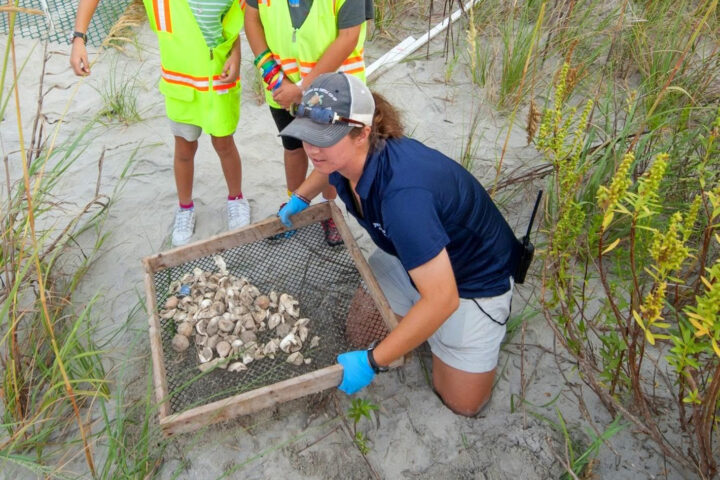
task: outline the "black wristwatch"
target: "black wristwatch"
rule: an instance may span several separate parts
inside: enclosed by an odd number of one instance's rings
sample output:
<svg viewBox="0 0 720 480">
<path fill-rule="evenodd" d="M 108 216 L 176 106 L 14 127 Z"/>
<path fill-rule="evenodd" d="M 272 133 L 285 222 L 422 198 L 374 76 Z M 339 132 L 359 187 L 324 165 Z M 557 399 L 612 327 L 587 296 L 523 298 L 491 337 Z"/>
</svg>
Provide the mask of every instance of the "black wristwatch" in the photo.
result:
<svg viewBox="0 0 720 480">
<path fill-rule="evenodd" d="M 371 367 L 376 374 L 378 373 L 387 372 L 390 368 L 386 366 L 379 366 L 376 362 L 373 355 L 373 351 L 378 343 L 374 341 L 367 350 L 368 360 Z"/>
<path fill-rule="evenodd" d="M 81 38 L 86 46 L 87 42 L 87 37 L 86 33 L 81 32 L 77 31 L 74 31 L 70 39 L 70 43 L 72 44 L 75 38 Z"/>
</svg>

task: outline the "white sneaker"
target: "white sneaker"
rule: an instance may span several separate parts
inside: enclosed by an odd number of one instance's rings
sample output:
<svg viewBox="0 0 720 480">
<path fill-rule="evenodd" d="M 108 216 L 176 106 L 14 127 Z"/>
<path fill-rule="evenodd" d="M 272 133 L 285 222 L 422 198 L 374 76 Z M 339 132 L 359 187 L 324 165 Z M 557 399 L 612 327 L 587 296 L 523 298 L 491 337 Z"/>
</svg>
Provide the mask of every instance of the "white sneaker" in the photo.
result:
<svg viewBox="0 0 720 480">
<path fill-rule="evenodd" d="M 227 218 L 228 230 L 233 230 L 248 225 L 250 222 L 250 207 L 248 201 L 244 198 L 231 200 L 227 200 Z"/>
<path fill-rule="evenodd" d="M 172 245 L 175 247 L 187 244 L 190 240 L 194 231 L 195 225 L 195 217 L 194 208 L 184 209 L 178 208 L 176 212 L 172 235 Z"/>
</svg>

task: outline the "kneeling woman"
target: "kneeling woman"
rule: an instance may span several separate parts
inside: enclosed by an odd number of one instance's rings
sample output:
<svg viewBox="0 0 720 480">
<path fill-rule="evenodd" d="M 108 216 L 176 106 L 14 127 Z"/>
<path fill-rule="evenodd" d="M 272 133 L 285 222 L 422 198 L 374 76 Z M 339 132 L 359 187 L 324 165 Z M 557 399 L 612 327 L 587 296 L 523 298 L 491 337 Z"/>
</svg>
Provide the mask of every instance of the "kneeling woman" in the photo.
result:
<svg viewBox="0 0 720 480">
<path fill-rule="evenodd" d="M 379 370 L 428 340 L 433 356 L 433 386 L 445 404 L 456 413 L 471 416 L 479 412 L 490 396 L 500 347 L 510 312 L 513 283 L 512 276 L 521 245 L 481 184 L 461 166 L 441 153 L 404 136 L 397 111 L 381 96 L 373 93 L 356 78 L 340 73 L 319 76 L 305 92 L 295 120 L 279 134 L 301 140 L 315 170 L 279 212 L 282 222 L 291 227 L 290 216 L 302 211 L 329 181 L 337 190 L 347 209 L 367 231 L 379 248 L 368 260 L 394 312 L 402 318 L 397 328 L 372 350 L 343 353 L 338 359 L 345 369 L 340 389 L 350 395 L 368 385 Z"/>
</svg>

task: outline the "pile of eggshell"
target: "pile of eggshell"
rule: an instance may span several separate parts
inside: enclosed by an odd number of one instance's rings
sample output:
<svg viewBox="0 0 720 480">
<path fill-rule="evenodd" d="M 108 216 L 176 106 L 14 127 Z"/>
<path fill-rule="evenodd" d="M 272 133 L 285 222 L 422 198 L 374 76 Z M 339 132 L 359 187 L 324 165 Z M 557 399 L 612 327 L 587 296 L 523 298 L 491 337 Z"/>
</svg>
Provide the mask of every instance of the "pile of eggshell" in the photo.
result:
<svg viewBox="0 0 720 480">
<path fill-rule="evenodd" d="M 247 279 L 229 274 L 224 260 L 218 255 L 214 257 L 218 272 L 210 272 L 197 268 L 169 286 L 169 296 L 159 314 L 160 318 L 174 321 L 177 332 L 172 340 L 172 348 L 178 352 L 184 352 L 194 343 L 201 371 L 207 371 L 217 367 L 234 372 L 246 371 L 251 362 L 267 357 L 275 359 L 276 355 L 287 354 L 286 361 L 294 365 L 310 364 L 312 359 L 304 357 L 301 351 L 306 344 L 311 350 L 319 345 L 320 337 L 314 336 L 308 341 L 310 319 L 300 317 L 299 302 L 287 293 L 278 294 L 274 290 L 265 295 Z M 258 340 L 258 332 L 270 332 L 262 336 L 269 339 L 264 342 Z"/>
</svg>

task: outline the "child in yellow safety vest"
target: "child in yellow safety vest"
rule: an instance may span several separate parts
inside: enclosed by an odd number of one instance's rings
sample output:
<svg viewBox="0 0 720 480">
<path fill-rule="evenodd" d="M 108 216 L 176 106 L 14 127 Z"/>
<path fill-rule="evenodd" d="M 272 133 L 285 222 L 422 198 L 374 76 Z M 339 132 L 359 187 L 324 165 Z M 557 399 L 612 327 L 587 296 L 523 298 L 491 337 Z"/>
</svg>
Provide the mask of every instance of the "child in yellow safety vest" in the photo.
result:
<svg viewBox="0 0 720 480">
<path fill-rule="evenodd" d="M 203 130 L 211 136 L 212 145 L 219 157 L 228 188 L 227 213 L 228 229 L 235 229 L 250 223 L 250 207 L 242 192 L 242 170 L 240 157 L 233 136 L 239 120 L 240 96 L 239 66 L 241 56 L 239 34 L 244 22 L 245 0 L 143 0 L 151 28 L 157 33 L 162 67 L 159 88 L 165 97 L 166 110 L 174 140 L 174 170 L 179 206 L 176 212 L 172 235 L 172 246 L 184 245 L 190 241 L 195 227 L 195 214 L 192 193 L 194 170 L 194 159 L 198 146 L 198 139 Z M 86 31 L 100 0 L 80 0 L 72 39 L 71 66 L 77 75 L 88 76 L 90 71 L 86 48 Z"/>
<path fill-rule="evenodd" d="M 247 0 L 245 30 L 251 49 L 256 57 L 254 63 L 260 71 L 266 85 L 266 99 L 279 132 L 293 120 L 291 112 L 293 105 L 302 103 L 303 85 L 308 86 L 319 74 L 340 71 L 354 75 L 365 82 L 365 68 L 363 52 L 367 21 L 374 17 L 372 0 Z M 300 141 L 289 137 L 283 137 L 285 175 L 288 195 L 304 182 L 308 168 L 308 158 Z M 323 221 L 326 241 L 332 246 L 343 242 L 332 220 Z M 335 188 L 329 187 L 323 193 L 323 199 L 336 198 Z"/>
</svg>

